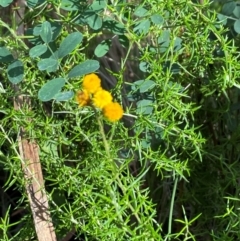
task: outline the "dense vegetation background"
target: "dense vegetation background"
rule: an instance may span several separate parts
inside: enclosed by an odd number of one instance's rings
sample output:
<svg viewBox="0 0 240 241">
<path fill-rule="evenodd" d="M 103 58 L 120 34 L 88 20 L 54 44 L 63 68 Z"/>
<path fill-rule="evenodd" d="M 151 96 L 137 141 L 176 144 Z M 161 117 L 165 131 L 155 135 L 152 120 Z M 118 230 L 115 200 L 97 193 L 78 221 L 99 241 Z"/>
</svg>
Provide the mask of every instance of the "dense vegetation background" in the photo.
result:
<svg viewBox="0 0 240 241">
<path fill-rule="evenodd" d="M 239 58 L 240 2 L 234 1 L 144 0 L 99 0 L 87 1 L 63 0 L 59 1 L 35 0 L 0 0 L 0 167 L 0 205 L 1 209 L 0 240 L 37 240 L 41 241 L 62 240 L 112 240 L 164 240 L 231 241 L 240 240 L 240 196 L 240 162 L 239 158 L 240 142 L 240 63 Z M 121 120 L 106 117 L 106 112 L 93 103 L 84 105 L 83 79 L 93 73 L 97 74 L 102 86 L 125 111 Z"/>
</svg>

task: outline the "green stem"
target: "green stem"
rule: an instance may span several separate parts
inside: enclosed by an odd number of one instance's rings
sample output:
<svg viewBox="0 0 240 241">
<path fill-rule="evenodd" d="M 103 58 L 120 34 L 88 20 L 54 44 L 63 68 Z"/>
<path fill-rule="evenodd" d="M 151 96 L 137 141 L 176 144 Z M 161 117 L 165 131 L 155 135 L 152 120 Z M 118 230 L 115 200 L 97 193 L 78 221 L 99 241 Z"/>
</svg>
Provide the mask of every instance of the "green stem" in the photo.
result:
<svg viewBox="0 0 240 241">
<path fill-rule="evenodd" d="M 100 132 L 102 137 L 106 153 L 109 160 L 111 160 L 110 152 L 110 148 L 106 138 L 104 130 L 102 121 L 101 120 L 99 115 L 98 114 L 97 119 L 98 123 Z M 95 112 L 97 115 L 96 111 L 95 109 Z"/>
<path fill-rule="evenodd" d="M 172 231 L 172 221 L 173 215 L 174 201 L 176 193 L 177 186 L 178 180 L 178 175 L 175 179 L 173 190 L 172 195 L 170 206 L 169 216 L 168 229 L 168 235 L 170 235 Z M 171 240 L 170 236 L 168 239 L 169 240 Z"/>
<path fill-rule="evenodd" d="M 116 179 L 120 188 L 121 188 L 123 193 L 125 194 L 126 193 L 126 189 L 122 183 L 122 182 L 118 175 L 115 163 L 114 162 L 111 157 L 110 150 L 110 148 L 107 140 L 105 134 L 103 126 L 103 124 L 99 115 L 97 117 L 97 121 L 99 125 L 99 129 L 103 140 L 104 146 L 107 156 L 108 160 L 111 161 L 112 161 L 113 167 L 116 175 Z M 141 222 L 139 215 L 136 212 L 133 207 L 129 202 L 128 205 L 130 209 L 131 210 L 138 221 L 140 224 Z M 110 191 L 111 190 L 109 187 L 110 194 L 110 195 L 113 199 L 113 192 Z M 118 206 L 115 206 L 116 210 L 121 217 L 118 211 L 120 209 L 116 207 Z M 97 111 L 94 109 L 96 115 L 97 115 Z M 122 217 L 121 218 L 121 220 L 123 220 Z M 116 197 L 115 198 L 116 200 Z"/>
<path fill-rule="evenodd" d="M 0 26 L 2 26 L 6 28 L 7 28 L 10 33 L 14 38 L 15 39 L 17 40 L 21 43 L 25 50 L 26 50 L 30 49 L 28 47 L 24 42 L 21 37 L 22 36 L 18 36 L 15 32 L 15 30 L 14 30 L 10 27 L 4 22 L 0 19 Z M 1 38 L 2 40 L 5 38 Z"/>
</svg>

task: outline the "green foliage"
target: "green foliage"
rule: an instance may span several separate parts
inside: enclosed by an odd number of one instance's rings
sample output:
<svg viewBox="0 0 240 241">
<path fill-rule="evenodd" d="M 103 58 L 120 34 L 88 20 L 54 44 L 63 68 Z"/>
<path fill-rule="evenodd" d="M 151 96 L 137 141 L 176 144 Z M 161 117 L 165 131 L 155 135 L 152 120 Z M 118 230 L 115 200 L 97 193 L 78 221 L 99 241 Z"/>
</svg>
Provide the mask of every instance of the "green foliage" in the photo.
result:
<svg viewBox="0 0 240 241">
<path fill-rule="evenodd" d="M 78 32 L 74 32 L 74 33 L 69 34 L 61 43 L 58 50 L 58 58 L 62 58 L 64 57 L 73 51 L 77 46 L 77 45 L 81 43 L 82 39 L 82 34 Z"/>
<path fill-rule="evenodd" d="M 106 55 L 109 50 L 111 46 L 112 42 L 111 40 L 103 40 L 95 49 L 94 54 L 98 57 L 104 57 L 102 56 Z"/>
<path fill-rule="evenodd" d="M 54 225 L 59 240 L 68 232 L 70 227 L 74 227 L 76 239 L 97 240 L 239 240 L 239 156 L 239 125 L 240 67 L 239 54 L 240 12 L 239 3 L 235 1 L 187 1 L 183 0 L 161 1 L 131 1 L 119 0 L 115 1 L 95 0 L 91 2 L 70 0 L 55 1 L 29 0 L 23 21 L 26 25 L 25 36 L 16 36 L 13 16 L 10 22 L 0 21 L 1 32 L 0 55 L 1 80 L 0 91 L 1 104 L 0 115 L 0 165 L 2 174 L 1 185 L 5 188 L 2 195 L 4 203 L 0 228 L 1 240 L 29 240 L 34 237 L 34 226 L 28 209 L 16 222 L 9 219 L 15 209 L 28 206 L 20 158 L 17 143 L 20 127 L 24 127 L 28 132 L 27 138 L 36 140 L 40 149 L 40 157 Z M 80 88 L 84 75 L 97 72 L 104 86 L 111 86 L 110 90 L 116 100 L 122 103 L 125 112 L 122 120 L 116 123 L 108 123 L 99 112 L 87 107 L 78 107 L 73 97 Z M 20 93 L 31 98 L 31 108 L 25 106 L 19 111 L 14 110 L 12 99 Z M 1 6 L 6 7 L 13 1 L 0 1 Z M 14 189 L 19 192 L 11 194 Z M 15 88 L 17 84 L 19 93 Z"/>
<path fill-rule="evenodd" d="M 16 84 L 22 81 L 24 73 L 24 69 L 23 64 L 20 60 L 15 60 L 17 61 L 14 61 L 10 64 L 8 65 L 7 72 L 8 79 L 14 84 Z"/>
<path fill-rule="evenodd" d="M 233 0 L 234 1 L 226 1 L 218 0 L 214 0 L 211 5 L 213 10 L 214 8 L 218 13 L 219 11 L 218 18 L 219 20 L 223 20 L 224 17 L 224 25 L 227 25 L 229 28 L 231 35 L 235 36 L 240 33 L 240 8 L 239 3 Z"/>
<path fill-rule="evenodd" d="M 14 0 L 0 0 L 0 6 L 5 7 L 9 6 L 13 1 Z"/>
<path fill-rule="evenodd" d="M 100 65 L 99 67 L 99 62 L 95 60 L 86 60 L 86 61 L 80 64 L 75 66 L 68 74 L 69 79 L 70 78 L 73 78 L 81 76 L 95 71 L 99 69 Z"/>
<path fill-rule="evenodd" d="M 56 78 L 49 81 L 39 90 L 38 95 L 39 99 L 43 101 L 48 101 L 54 98 L 54 95 L 55 97 L 57 93 L 58 94 L 64 85 L 66 81 L 64 78 Z"/>
</svg>

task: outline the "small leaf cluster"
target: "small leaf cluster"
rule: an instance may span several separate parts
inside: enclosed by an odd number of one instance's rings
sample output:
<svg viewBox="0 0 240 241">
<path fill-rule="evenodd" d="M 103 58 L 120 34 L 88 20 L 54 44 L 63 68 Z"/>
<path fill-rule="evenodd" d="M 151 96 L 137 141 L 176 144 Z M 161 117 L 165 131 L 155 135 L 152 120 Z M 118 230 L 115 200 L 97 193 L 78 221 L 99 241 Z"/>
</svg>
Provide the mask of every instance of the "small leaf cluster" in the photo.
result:
<svg viewBox="0 0 240 241">
<path fill-rule="evenodd" d="M 236 37 L 236 35 L 240 33 L 240 6 L 238 2 L 236 1 L 222 1 L 216 0 L 212 2 L 211 7 L 214 10 L 218 12 L 217 16 L 219 20 L 221 23 L 222 24 L 229 27 L 231 35 L 231 37 Z"/>
</svg>

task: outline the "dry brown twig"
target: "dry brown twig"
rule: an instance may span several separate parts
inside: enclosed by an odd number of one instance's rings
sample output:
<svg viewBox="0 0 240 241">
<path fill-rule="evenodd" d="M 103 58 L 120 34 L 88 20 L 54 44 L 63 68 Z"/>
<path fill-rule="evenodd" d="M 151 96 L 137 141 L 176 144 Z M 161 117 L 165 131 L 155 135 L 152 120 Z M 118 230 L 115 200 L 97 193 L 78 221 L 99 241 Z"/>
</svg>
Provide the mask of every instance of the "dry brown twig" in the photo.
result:
<svg viewBox="0 0 240 241">
<path fill-rule="evenodd" d="M 24 128 L 25 127 L 20 127 L 20 132 L 18 140 L 19 150 L 22 161 L 22 167 L 24 175 L 26 182 L 26 189 L 31 209 L 33 215 L 34 223 L 38 241 L 57 241 L 56 236 L 50 214 L 49 209 L 48 200 L 44 186 L 44 182 L 43 178 L 41 165 L 39 157 L 39 150 L 36 140 L 27 140 L 27 133 Z M 25 8 L 25 4 L 26 4 L 24 0 L 18 0 L 14 2 L 18 9 L 18 13 L 15 20 L 18 25 L 17 34 L 20 35 L 24 35 L 24 26 L 21 22 L 24 17 Z M 30 109 L 31 107 L 31 103 L 29 97 L 25 97 L 22 95 L 17 95 L 14 101 L 14 108 L 17 110 L 23 109 L 24 106 Z M 20 92 L 16 85 L 15 88 L 16 93 Z"/>
</svg>

